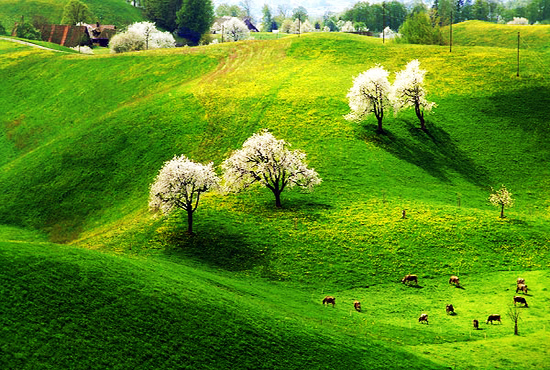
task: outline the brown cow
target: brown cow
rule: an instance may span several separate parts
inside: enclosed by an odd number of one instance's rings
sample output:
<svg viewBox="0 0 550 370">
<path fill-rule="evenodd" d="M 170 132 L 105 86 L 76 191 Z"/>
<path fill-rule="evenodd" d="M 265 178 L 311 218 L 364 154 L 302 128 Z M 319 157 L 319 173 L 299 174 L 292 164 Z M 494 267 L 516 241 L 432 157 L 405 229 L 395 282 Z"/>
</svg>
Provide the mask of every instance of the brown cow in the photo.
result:
<svg viewBox="0 0 550 370">
<path fill-rule="evenodd" d="M 499 321 L 497 322 L 501 323 L 501 316 L 497 314 L 490 314 L 488 318 L 486 324 L 490 323 L 489 322 L 493 323 L 493 321 Z"/>
<path fill-rule="evenodd" d="M 425 322 L 427 323 L 425 324 L 429 324 L 428 319 L 428 315 L 426 314 L 421 314 L 421 315 L 418 320 L 420 323 Z"/>
<path fill-rule="evenodd" d="M 479 321 L 476 319 L 474 319 L 473 322 L 473 326 L 475 330 L 478 330 L 479 328 Z"/>
<path fill-rule="evenodd" d="M 525 298 L 520 296 L 515 296 L 513 297 L 514 303 L 515 306 L 517 304 L 515 303 L 525 304 L 523 305 L 527 308 L 529 307 L 527 303 Z"/>
<path fill-rule="evenodd" d="M 408 274 L 404 276 L 404 277 L 401 281 L 402 283 L 415 282 L 413 283 L 418 284 L 418 279 L 417 275 Z"/>
<path fill-rule="evenodd" d="M 525 279 L 523 278 L 517 278 L 517 282 L 518 286 L 520 284 L 525 284 Z"/>
<path fill-rule="evenodd" d="M 459 286 L 460 284 L 459 277 L 455 276 L 451 276 L 449 280 L 449 284 L 454 284 L 455 286 Z"/>
<path fill-rule="evenodd" d="M 335 297 L 330 296 L 326 296 L 323 300 L 322 303 L 325 304 L 332 304 L 333 308 L 335 304 Z"/>
<path fill-rule="evenodd" d="M 447 304 L 446 307 L 446 313 L 449 314 L 454 314 L 454 308 L 452 304 Z"/>
<path fill-rule="evenodd" d="M 517 284 L 516 293 L 518 293 L 520 291 L 524 292 L 526 295 L 528 292 L 528 288 L 526 284 Z"/>
<path fill-rule="evenodd" d="M 354 307 L 356 311 L 361 312 L 361 306 L 360 302 L 356 300 L 355 302 L 354 300 Z"/>
</svg>

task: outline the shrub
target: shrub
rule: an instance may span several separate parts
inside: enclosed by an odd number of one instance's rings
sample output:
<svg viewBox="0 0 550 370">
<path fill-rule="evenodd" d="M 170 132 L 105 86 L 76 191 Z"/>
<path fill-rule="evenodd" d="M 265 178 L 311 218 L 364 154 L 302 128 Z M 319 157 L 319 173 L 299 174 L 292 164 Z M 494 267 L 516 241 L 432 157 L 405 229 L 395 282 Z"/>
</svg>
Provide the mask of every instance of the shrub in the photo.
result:
<svg viewBox="0 0 550 370">
<path fill-rule="evenodd" d="M 145 38 L 141 35 L 135 32 L 127 31 L 126 32 L 118 33 L 110 40 L 109 45 L 111 53 L 119 53 L 131 51 L 143 50 L 145 47 Z"/>
</svg>

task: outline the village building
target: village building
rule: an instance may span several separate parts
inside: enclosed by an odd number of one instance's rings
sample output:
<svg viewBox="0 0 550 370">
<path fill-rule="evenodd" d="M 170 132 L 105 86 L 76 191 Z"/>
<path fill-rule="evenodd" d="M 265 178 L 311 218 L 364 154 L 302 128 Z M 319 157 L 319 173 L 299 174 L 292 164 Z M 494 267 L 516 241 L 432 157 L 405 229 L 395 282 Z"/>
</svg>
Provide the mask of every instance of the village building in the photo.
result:
<svg viewBox="0 0 550 370">
<path fill-rule="evenodd" d="M 93 25 L 89 24 L 71 25 L 58 25 L 54 24 L 41 26 L 40 31 L 42 40 L 69 47 L 74 47 L 79 45 L 100 46 L 107 47 L 111 38 L 116 34 L 116 26 L 112 25 L 101 25 L 97 23 Z"/>
<path fill-rule="evenodd" d="M 222 28 L 224 28 L 224 26 L 227 22 L 233 18 L 237 18 L 238 17 L 225 16 L 220 17 L 216 18 L 211 28 L 211 32 L 215 34 L 217 33 L 221 33 Z M 243 18 L 243 19 L 239 18 L 238 19 L 242 20 L 248 28 L 250 32 L 260 32 L 257 28 L 252 22 L 251 18 L 247 17 Z"/>
</svg>

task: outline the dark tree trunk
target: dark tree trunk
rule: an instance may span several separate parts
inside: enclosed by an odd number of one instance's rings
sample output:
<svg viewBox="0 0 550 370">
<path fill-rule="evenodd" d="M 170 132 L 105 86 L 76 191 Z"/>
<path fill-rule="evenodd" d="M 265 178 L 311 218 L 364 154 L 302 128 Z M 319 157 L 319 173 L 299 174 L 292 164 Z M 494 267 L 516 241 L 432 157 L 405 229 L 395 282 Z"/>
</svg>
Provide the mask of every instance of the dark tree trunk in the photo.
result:
<svg viewBox="0 0 550 370">
<path fill-rule="evenodd" d="M 501 209 L 500 218 L 504 218 L 505 217 L 504 214 L 504 204 L 501 204 Z"/>
<path fill-rule="evenodd" d="M 418 105 L 415 105 L 415 112 L 420 122 L 421 128 L 422 130 L 426 131 L 425 121 L 424 116 L 422 111 Z"/>
<path fill-rule="evenodd" d="M 277 208 L 281 208 L 282 206 L 281 201 L 280 192 L 276 191 L 274 191 L 276 206 Z"/>
<path fill-rule="evenodd" d="M 382 123 L 383 117 L 377 117 L 378 119 L 378 125 L 377 132 L 380 133 L 384 133 L 384 131 L 382 127 Z"/>
<path fill-rule="evenodd" d="M 193 235 L 193 210 L 189 209 L 188 208 L 187 213 L 188 228 L 187 232 L 189 235 Z"/>
</svg>

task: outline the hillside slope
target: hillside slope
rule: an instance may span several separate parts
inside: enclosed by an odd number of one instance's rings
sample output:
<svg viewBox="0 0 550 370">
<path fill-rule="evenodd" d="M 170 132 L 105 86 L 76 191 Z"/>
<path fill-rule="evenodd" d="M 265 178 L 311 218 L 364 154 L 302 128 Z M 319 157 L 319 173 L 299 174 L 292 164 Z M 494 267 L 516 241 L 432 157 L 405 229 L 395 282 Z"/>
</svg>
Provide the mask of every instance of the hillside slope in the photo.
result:
<svg viewBox="0 0 550 370">
<path fill-rule="evenodd" d="M 453 25 L 453 44 L 464 46 L 488 46 L 518 49 L 518 34 L 519 36 L 520 50 L 532 50 L 547 51 L 549 47 L 547 40 L 550 35 L 550 25 L 517 25 L 497 24 L 477 20 L 473 21 L 468 21 Z M 449 35 L 449 27 L 447 26 L 442 31 L 444 35 Z"/>
<path fill-rule="evenodd" d="M 396 368 L 421 369 L 444 368 L 396 348 L 392 349 L 374 342 L 349 336 L 344 332 L 315 318 L 313 312 L 327 309 L 311 301 L 308 295 L 259 281 L 234 279 L 211 271 L 178 264 L 139 259 L 127 259 L 71 247 L 63 247 L 27 238 L 23 241 L 0 242 L 0 262 L 3 267 L 0 272 L 0 323 L 3 329 L 0 338 L 0 367 L 23 369 L 48 368 L 97 369 L 101 368 L 200 369 L 281 369 L 326 368 L 329 363 L 345 368 L 385 369 L 390 362 L 399 364 Z M 5 238 L 7 232 L 14 236 L 13 230 L 0 229 L 0 234 Z M 328 323 L 331 315 L 325 313 Z"/>
<path fill-rule="evenodd" d="M 4 0 L 0 2 L 0 22 L 10 33 L 16 21 L 20 22 L 22 16 L 27 21 L 32 21 L 35 16 L 41 17 L 51 23 L 58 24 L 61 22 L 64 8 L 68 0 Z M 124 0 L 82 0 L 82 2 L 88 5 L 95 18 L 93 22 L 99 22 L 103 24 L 113 24 L 120 28 L 131 23 L 144 20 L 141 10 L 132 6 Z"/>
<path fill-rule="evenodd" d="M 283 210 L 273 210 L 270 192 L 257 190 L 237 196 L 212 195 L 204 198 L 197 214 L 198 246 L 205 242 L 207 247 L 187 248 L 194 256 L 226 268 L 255 269 L 268 276 L 313 281 L 322 278 L 347 286 L 363 276 L 397 276 L 420 268 L 443 273 L 483 268 L 532 268 L 549 265 L 546 252 L 549 172 L 548 122 L 549 96 L 542 69 L 528 64 L 520 78 L 515 77 L 514 50 L 493 48 L 458 48 L 450 55 L 446 47 L 383 45 L 379 40 L 350 35 L 319 34 L 267 42 L 250 42 L 182 50 L 144 52 L 113 56 L 62 56 L 2 43 L 4 64 L 8 77 L 0 81 L 4 134 L 1 140 L 0 217 L 3 223 L 46 230 L 55 241 L 71 241 L 127 249 L 160 243 L 160 249 L 189 243 L 179 238 L 177 218 L 163 229 L 146 212 L 149 185 L 164 161 L 176 154 L 185 154 L 196 161 L 219 163 L 253 133 L 264 127 L 308 153 L 309 162 L 320 174 L 324 182 L 312 195 L 284 192 Z M 439 106 L 428 119 L 429 133 L 420 132 L 412 112 L 386 120 L 387 135 L 376 135 L 373 123 L 351 124 L 341 117 L 348 111 L 345 95 L 354 75 L 378 63 L 395 72 L 416 57 L 429 72 L 426 81 L 430 96 Z M 508 220 L 497 220 L 498 211 L 486 203 L 490 188 L 504 183 L 511 189 L 517 200 Z M 407 209 L 408 220 L 401 220 L 402 209 Z M 363 273 L 356 269 L 357 262 L 365 265 Z M 530 252 L 525 254 L 512 253 L 513 248 Z"/>
<path fill-rule="evenodd" d="M 108 367 L 118 358 L 132 368 L 137 360 L 154 367 L 192 362 L 227 364 L 281 364 L 286 368 L 323 367 L 331 357 L 350 367 L 373 368 L 396 364 L 409 368 L 431 368 L 436 363 L 459 368 L 539 368 L 548 362 L 548 270 L 550 266 L 549 185 L 549 132 L 548 55 L 541 48 L 525 52 L 543 63 L 524 65 L 516 77 L 515 49 L 494 47 L 449 47 L 382 44 L 381 40 L 346 34 L 314 34 L 263 42 L 256 41 L 203 47 L 96 56 L 63 55 L 0 41 L 0 224 L 12 226 L 0 228 L 0 257 L 6 269 L 0 272 L 6 337 L 0 348 L 10 354 L 4 357 L 12 367 L 78 362 L 87 365 L 93 358 Z M 272 194 L 258 187 L 237 195 L 212 193 L 203 198 L 195 217 L 195 236 L 188 236 L 180 213 L 167 218 L 153 216 L 147 211 L 148 188 L 164 161 L 182 153 L 197 161 L 219 164 L 249 136 L 264 127 L 307 153 L 309 163 L 324 180 L 313 193 L 283 192 L 283 209 L 275 209 Z M 345 97 L 355 75 L 379 63 L 394 73 L 417 57 L 427 72 L 428 97 L 439 105 L 428 119 L 428 132 L 420 131 L 413 111 L 396 117 L 386 114 L 384 135 L 376 134 L 374 118 L 359 124 L 343 120 L 348 109 Z M 518 276 L 525 277 L 530 284 L 529 308 L 521 308 L 521 337 L 514 336 L 508 312 Z M 504 220 L 487 201 L 491 188 L 505 183 L 517 201 Z M 504 317 L 502 325 L 486 325 L 473 332 L 471 321 L 498 312 Z M 421 284 L 409 287 L 399 282 L 405 273 L 417 273 Z M 337 307 L 323 307 L 320 302 L 326 294 L 337 296 Z M 447 283 L 449 274 L 460 274 L 464 290 Z M 457 306 L 457 315 L 446 315 L 444 308 L 450 301 Z M 419 313 L 430 313 L 430 325 L 417 323 Z M 363 302 L 362 314 L 351 309 L 355 298 Z M 106 343 L 110 357 L 100 354 Z"/>
</svg>

